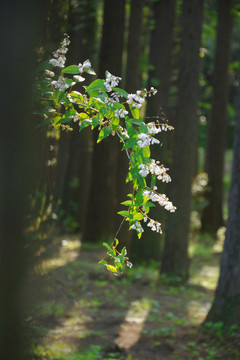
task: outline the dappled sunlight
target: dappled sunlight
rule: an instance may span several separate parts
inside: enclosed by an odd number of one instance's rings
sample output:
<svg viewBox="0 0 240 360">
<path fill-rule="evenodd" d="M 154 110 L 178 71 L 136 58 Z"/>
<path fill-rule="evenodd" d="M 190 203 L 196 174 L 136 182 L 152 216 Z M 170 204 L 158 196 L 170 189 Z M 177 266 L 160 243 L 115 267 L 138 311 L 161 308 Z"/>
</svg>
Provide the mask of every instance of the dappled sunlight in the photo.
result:
<svg viewBox="0 0 240 360">
<path fill-rule="evenodd" d="M 79 253 L 78 253 L 81 247 L 81 242 L 77 239 L 73 240 L 69 239 L 65 239 L 61 241 L 61 246 L 58 254 L 53 258 L 48 259 L 44 259 L 39 263 L 35 266 L 34 270 L 38 275 L 38 273 L 42 275 L 46 274 L 50 271 L 61 267 L 73 261 L 78 257 Z"/>
<path fill-rule="evenodd" d="M 209 310 L 211 305 L 211 301 L 205 301 L 204 303 L 202 298 L 199 300 L 190 300 L 187 305 L 186 307 L 188 312 L 187 315 L 188 319 L 192 325 L 194 325 L 199 326 L 204 320 Z"/>
<path fill-rule="evenodd" d="M 142 298 L 142 299 L 131 302 L 130 306 L 125 318 L 124 322 L 121 326 L 118 337 L 115 341 L 120 348 L 129 349 L 133 346 L 139 341 L 144 325 L 149 313 L 152 304 L 152 300 L 147 298 Z"/>
<path fill-rule="evenodd" d="M 92 318 L 88 313 L 88 309 L 92 305 L 90 301 L 86 299 L 80 299 L 75 301 L 73 305 L 65 317 L 52 329 L 50 329 L 42 339 L 42 340 L 36 348 L 35 351 L 37 355 L 42 356 L 47 352 L 48 356 L 52 353 L 55 357 L 70 354 L 78 349 L 79 339 L 84 339 L 92 333 L 88 328 L 88 323 L 94 320 Z"/>
<path fill-rule="evenodd" d="M 213 290 L 216 288 L 220 270 L 218 265 L 203 265 L 199 271 L 195 271 L 192 275 L 191 277 L 190 284 L 199 285 L 206 288 L 206 289 Z"/>
</svg>

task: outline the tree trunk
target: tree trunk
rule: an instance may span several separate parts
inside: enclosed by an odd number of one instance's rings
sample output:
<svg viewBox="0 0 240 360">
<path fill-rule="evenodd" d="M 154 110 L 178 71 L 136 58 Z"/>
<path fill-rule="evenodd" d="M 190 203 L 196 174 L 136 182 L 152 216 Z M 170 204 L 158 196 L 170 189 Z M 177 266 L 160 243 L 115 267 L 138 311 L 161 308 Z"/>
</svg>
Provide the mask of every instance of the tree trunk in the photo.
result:
<svg viewBox="0 0 240 360">
<path fill-rule="evenodd" d="M 77 230 L 83 231 L 86 214 L 86 210 L 89 193 L 89 182 L 91 174 L 92 146 L 92 133 L 91 129 L 86 129 L 79 134 L 79 125 L 73 124 L 74 131 L 68 134 L 62 133 L 59 144 L 59 154 L 58 159 L 59 167 L 64 167 L 64 171 L 61 176 L 63 180 L 60 194 L 62 199 L 61 209 L 64 211 L 65 217 L 70 215 L 73 220 L 72 225 L 77 226 Z M 96 4 L 96 0 L 79 0 L 78 2 L 70 1 L 69 16 L 69 31 L 71 43 L 69 47 L 68 60 L 68 65 L 82 62 L 89 58 L 94 68 L 94 61 L 91 60 L 96 57 L 95 51 L 96 45 L 96 23 L 97 25 L 96 12 L 97 8 Z M 86 81 L 82 84 L 85 86 L 89 84 L 90 80 L 92 81 L 92 76 L 86 76 Z M 79 86 L 78 91 L 83 92 L 82 86 Z"/>
<path fill-rule="evenodd" d="M 153 3 L 154 30 L 152 30 L 150 48 L 150 55 L 149 64 L 150 68 L 149 75 L 149 86 L 155 87 L 159 92 L 148 100 L 147 105 L 147 116 L 155 116 L 159 114 L 161 108 L 167 113 L 169 94 L 171 67 L 172 52 L 173 42 L 172 43 L 175 12 L 175 0 L 163 0 Z"/>
<path fill-rule="evenodd" d="M 230 59 L 231 39 L 233 23 L 233 18 L 232 9 L 233 5 L 231 0 L 219 0 L 217 38 L 213 87 L 212 112 L 208 127 L 207 147 L 205 161 L 205 170 L 208 174 L 210 191 L 206 192 L 206 198 L 209 202 L 208 206 L 204 209 L 202 217 L 202 230 L 215 233 L 219 227 L 223 225 L 223 181 L 224 159 L 225 147 L 227 131 L 227 116 L 228 94 L 228 82 L 229 84 L 228 68 Z"/>
<path fill-rule="evenodd" d="M 32 157 L 34 148 L 33 137 L 33 128 L 34 124 L 31 116 L 32 106 L 32 87 L 34 76 L 34 52 L 36 44 L 36 27 L 38 23 L 39 12 L 36 8 L 38 2 L 22 1 L 4 2 L 1 7 L 0 17 L 1 39 L 1 47 L 2 55 L 0 59 L 1 73 L 1 91 L 0 104 L 2 121 L 0 135 L 0 256 L 0 287 L 1 291 L 0 302 L 0 360 L 24 359 L 21 351 L 21 338 L 22 330 L 20 325 L 21 295 L 25 264 L 24 244 L 26 239 L 23 234 L 25 218 L 29 204 L 29 197 L 32 190 L 33 172 L 33 161 Z"/>
<path fill-rule="evenodd" d="M 221 262 L 220 276 L 213 304 L 207 317 L 206 321 L 221 322 L 227 327 L 236 324 L 240 326 L 240 256 L 240 174 L 240 86 L 239 84 L 238 98 L 237 119 L 235 133 L 234 150 L 234 154 L 231 186 L 229 204 L 229 214 L 228 218 L 225 242 Z"/>
<path fill-rule="evenodd" d="M 150 49 L 148 89 L 152 86 L 158 90 L 158 93 L 147 100 L 147 115 L 146 120 L 155 122 L 158 117 L 160 121 L 166 121 L 166 116 L 163 112 L 167 112 L 169 94 L 172 57 L 173 40 L 172 42 L 175 14 L 175 0 L 162 0 L 153 3 L 153 13 L 154 27 L 151 32 Z M 150 228 L 145 225 L 144 228 L 144 235 L 139 241 L 134 235 L 132 250 L 134 258 L 138 261 L 142 260 L 146 262 L 152 259 L 159 261 L 161 254 L 161 241 L 162 237 L 159 233 L 152 232 Z M 151 149 L 152 157 L 162 163 L 167 162 L 167 148 L 165 142 L 163 147 L 155 146 Z M 160 218 L 159 208 L 156 207 L 151 210 L 151 214 L 153 218 L 158 219 Z M 157 136 L 158 138 L 162 140 L 161 136 Z"/>
<path fill-rule="evenodd" d="M 178 84 L 178 102 L 175 127 L 173 161 L 171 174 L 173 181 L 171 185 L 170 198 L 177 207 L 177 211 L 173 214 L 169 214 L 167 222 L 166 237 L 162 262 L 161 272 L 170 275 L 180 276 L 185 281 L 188 277 L 188 269 L 189 265 L 188 254 L 188 240 L 190 220 L 191 196 L 191 187 L 194 168 L 195 154 L 195 150 L 198 133 L 197 111 L 198 93 L 199 66 L 200 62 L 199 51 L 201 44 L 201 37 L 203 10 L 203 0 L 183 0 L 182 27 L 182 35 L 180 55 L 180 64 Z"/>
<path fill-rule="evenodd" d="M 110 137 L 97 144 L 98 131 L 94 131 L 94 145 L 92 167 L 92 173 L 90 187 L 90 196 L 89 200 L 86 220 L 83 237 L 83 241 L 99 241 L 103 238 L 107 238 L 112 237 L 116 228 L 116 217 L 115 215 L 117 207 L 117 172 L 119 153 L 118 139 L 114 137 Z M 125 0 L 105 0 L 104 5 L 104 16 L 103 31 L 98 74 L 100 78 L 105 78 L 105 71 L 107 70 L 114 75 L 121 76 L 122 70 L 122 62 L 124 35 L 125 5 Z"/>
</svg>

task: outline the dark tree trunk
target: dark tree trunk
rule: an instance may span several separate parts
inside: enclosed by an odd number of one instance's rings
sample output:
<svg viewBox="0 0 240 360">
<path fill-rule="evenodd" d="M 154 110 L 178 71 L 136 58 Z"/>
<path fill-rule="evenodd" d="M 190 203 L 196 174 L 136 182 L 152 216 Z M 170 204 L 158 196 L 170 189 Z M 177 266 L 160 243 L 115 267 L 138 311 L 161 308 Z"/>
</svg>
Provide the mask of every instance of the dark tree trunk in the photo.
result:
<svg viewBox="0 0 240 360">
<path fill-rule="evenodd" d="M 228 94 L 228 84 L 229 82 L 228 69 L 230 58 L 231 39 L 233 23 L 233 18 L 232 9 L 233 5 L 231 0 L 219 0 L 218 3 L 219 8 L 218 19 L 217 38 L 213 87 L 212 111 L 210 120 L 208 126 L 207 149 L 206 148 L 205 169 L 209 178 L 208 184 L 210 191 L 206 193 L 206 198 L 209 202 L 208 206 L 204 209 L 202 219 L 202 230 L 215 233 L 219 227 L 223 225 L 223 181 L 224 159 L 227 129 L 227 116 Z"/>
<path fill-rule="evenodd" d="M 168 105 L 170 81 L 173 40 L 172 42 L 175 12 L 175 0 L 162 0 L 157 2 L 154 2 L 153 7 L 154 29 L 152 30 L 150 48 L 150 55 L 149 64 L 150 68 L 149 75 L 149 86 L 155 87 L 159 92 L 148 100 L 147 107 L 147 116 L 155 116 L 159 114 L 161 107 L 165 113 L 167 111 Z"/>
<path fill-rule="evenodd" d="M 143 6 L 143 0 L 131 0 L 131 4 L 130 17 L 128 37 L 127 54 L 127 58 L 126 79 L 125 83 L 126 90 L 130 93 L 135 92 L 141 88 L 141 75 L 140 71 L 141 59 L 141 40 L 142 28 Z"/>
<path fill-rule="evenodd" d="M 206 321 L 219 322 L 223 322 L 226 327 L 236 324 L 240 326 L 240 256 L 240 87 L 239 85 L 238 98 L 237 119 L 235 132 L 234 155 L 231 186 L 229 204 L 229 214 L 228 218 L 225 242 L 221 262 L 220 276 L 213 304 L 207 317 Z"/>
<path fill-rule="evenodd" d="M 99 241 L 103 238 L 107 238 L 112 237 L 116 228 L 116 217 L 115 215 L 117 207 L 117 173 L 119 153 L 118 139 L 114 137 L 110 137 L 98 144 L 96 143 L 98 134 L 96 130 L 94 133 L 94 145 L 92 167 L 92 173 L 90 187 L 90 195 L 86 220 L 83 238 L 84 241 Z M 107 70 L 114 75 L 121 76 L 122 70 L 122 62 L 124 35 L 125 5 L 125 0 L 105 0 L 104 5 L 104 17 L 102 41 L 100 53 L 99 69 L 98 74 L 99 78 L 105 78 L 105 71 Z"/>
<path fill-rule="evenodd" d="M 127 61 L 125 85 L 126 89 L 129 93 L 134 93 L 141 88 L 141 74 L 140 70 L 141 56 L 142 49 L 141 48 L 142 19 L 143 13 L 143 0 L 131 0 L 130 15 L 127 48 Z M 117 173 L 117 211 L 125 210 L 126 208 L 120 203 L 127 199 L 127 194 L 132 192 L 132 184 L 125 182 L 128 171 L 129 161 L 126 155 L 125 151 L 121 152 L 121 146 L 119 143 L 118 149 L 119 155 Z M 129 231 L 129 223 L 124 222 L 119 233 L 118 238 L 121 247 L 125 246 L 129 251 L 133 231 Z M 121 224 L 123 218 L 116 214 L 116 225 Z"/>
<path fill-rule="evenodd" d="M 64 168 L 62 173 L 57 175 L 62 178 L 61 185 L 61 191 L 58 192 L 62 199 L 62 203 L 61 208 L 64 212 L 65 216 L 71 216 L 74 220 L 73 224 L 79 224 L 78 230 L 82 231 L 86 215 L 86 210 L 89 191 L 89 186 L 91 171 L 92 137 L 92 133 L 90 129 L 86 129 L 79 134 L 79 126 L 73 125 L 74 131 L 67 134 L 62 132 L 59 144 L 58 163 L 60 168 Z M 92 61 L 96 56 L 95 52 L 96 44 L 96 25 L 97 21 L 96 16 L 97 7 L 96 0 L 79 0 L 78 3 L 70 0 L 69 15 L 69 31 L 71 43 L 69 48 L 68 59 L 69 65 L 79 63 L 89 58 L 93 66 L 96 61 Z M 83 84 L 84 86 L 88 85 L 90 80 L 92 81 L 92 76 L 86 76 L 86 80 Z M 83 91 L 80 85 L 78 91 Z M 59 183 L 58 177 L 55 182 Z"/>
<path fill-rule="evenodd" d="M 175 128 L 173 162 L 171 172 L 173 182 L 171 185 L 170 198 L 177 207 L 177 211 L 173 214 L 169 214 L 167 222 L 166 237 L 161 272 L 169 275 L 173 274 L 179 276 L 183 279 L 187 279 L 189 263 L 188 256 L 188 240 L 190 220 L 191 196 L 191 187 L 194 168 L 196 143 L 198 134 L 198 125 L 196 111 L 197 111 L 198 91 L 199 67 L 200 60 L 199 51 L 201 44 L 201 38 L 203 11 L 203 0 L 183 0 L 182 27 L 182 35 L 180 55 L 180 64 L 178 84 L 178 102 Z"/>
<path fill-rule="evenodd" d="M 159 92 L 154 96 L 147 99 L 147 121 L 155 121 L 158 117 L 165 121 L 166 117 L 163 111 L 167 113 L 169 94 L 172 56 L 173 40 L 172 42 L 175 14 L 175 0 L 165 1 L 167 0 L 163 0 L 153 3 L 152 11 L 153 11 L 154 28 L 151 32 L 149 66 L 150 70 L 149 72 L 148 89 L 152 86 L 156 88 Z M 144 236 L 139 240 L 134 236 L 132 249 L 133 255 L 138 261 L 142 260 L 146 262 L 152 259 L 158 261 L 161 255 L 161 235 L 153 232 L 146 226 L 144 226 Z M 167 149 L 165 144 L 161 148 L 157 146 L 151 149 L 152 157 L 164 164 L 167 160 Z M 152 209 L 151 214 L 153 218 L 159 219 L 160 215 L 158 207 Z"/>
<path fill-rule="evenodd" d="M 24 222 L 32 190 L 33 172 L 33 121 L 31 116 L 32 106 L 32 87 L 34 76 L 34 52 L 36 44 L 36 29 L 39 13 L 36 8 L 38 2 L 24 1 L 18 1 L 4 2 L 1 7 L 0 17 L 1 41 L 1 50 L 3 55 L 0 60 L 1 72 L 1 93 L 0 102 L 2 121 L 0 135 L 0 256 L 0 287 L 1 291 L 0 302 L 0 359 L 10 360 L 23 358 L 21 351 L 21 338 L 22 330 L 20 324 L 21 294 L 25 263 L 24 247 L 25 243 L 25 238 L 23 234 Z"/>
</svg>

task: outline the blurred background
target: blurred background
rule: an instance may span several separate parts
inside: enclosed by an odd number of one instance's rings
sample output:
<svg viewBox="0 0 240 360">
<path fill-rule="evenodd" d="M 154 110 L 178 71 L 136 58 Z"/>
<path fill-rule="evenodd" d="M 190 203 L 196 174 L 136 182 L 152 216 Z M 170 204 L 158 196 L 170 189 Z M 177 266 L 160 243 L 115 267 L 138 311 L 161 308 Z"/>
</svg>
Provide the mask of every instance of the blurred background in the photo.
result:
<svg viewBox="0 0 240 360">
<path fill-rule="evenodd" d="M 234 327 L 239 321 L 239 261 L 235 259 L 239 253 L 239 230 L 237 218 L 228 224 L 229 236 L 233 230 L 232 242 L 223 252 L 231 257 L 230 267 L 222 269 L 224 283 L 216 297 L 226 308 L 213 301 L 219 273 L 220 256 L 222 252 L 228 215 L 239 216 L 239 205 L 231 208 L 240 197 L 238 189 L 229 202 L 234 140 L 236 121 L 239 117 L 240 27 L 240 5 L 238 0 L 50 0 L 35 2 L 24 0 L 19 4 L 17 0 L 4 5 L 1 12 L 2 46 L 3 55 L 0 61 L 2 72 L 1 114 L 3 121 L 0 145 L 1 235 L 0 270 L 0 358 L 9 359 L 49 360 L 138 359 L 212 359 L 239 359 L 239 332 Z M 98 245 L 105 241 L 111 243 L 123 219 L 116 214 L 132 187 L 124 182 L 129 168 L 126 159 L 115 138 L 96 144 L 97 132 L 86 129 L 80 133 L 76 123 L 71 124 L 75 131 L 57 131 L 51 127 L 38 127 L 42 119 L 32 115 L 31 100 L 36 64 L 50 59 L 64 37 L 65 32 L 69 35 L 71 42 L 67 56 L 67 66 L 90 59 L 98 78 L 105 78 L 106 70 L 122 78 L 120 86 L 131 94 L 142 88 L 156 87 L 158 94 L 149 98 L 141 111 L 141 117 L 147 122 L 159 121 L 174 126 L 175 131 L 158 135 L 162 145 L 152 146 L 152 157 L 168 167 L 172 183 L 159 185 L 158 192 L 167 194 L 178 210 L 172 215 L 154 207 L 153 217 L 162 223 L 163 235 L 155 234 L 146 228 L 140 241 L 124 223 L 118 236 L 121 245 L 127 247 L 130 260 L 135 264 L 130 275 L 114 279 L 96 264 L 105 251 Z M 239 187 L 239 143 L 236 142 L 234 183 Z M 212 303 L 214 309 L 208 317 L 207 335 L 195 329 L 204 322 Z M 228 321 L 231 326 L 227 338 L 223 339 L 223 328 Z M 94 79 L 87 76 L 85 85 Z M 23 291 L 21 286 L 23 279 L 26 284 Z M 235 300 L 228 303 L 228 295 Z M 233 278 L 232 269 L 237 269 Z"/>
</svg>

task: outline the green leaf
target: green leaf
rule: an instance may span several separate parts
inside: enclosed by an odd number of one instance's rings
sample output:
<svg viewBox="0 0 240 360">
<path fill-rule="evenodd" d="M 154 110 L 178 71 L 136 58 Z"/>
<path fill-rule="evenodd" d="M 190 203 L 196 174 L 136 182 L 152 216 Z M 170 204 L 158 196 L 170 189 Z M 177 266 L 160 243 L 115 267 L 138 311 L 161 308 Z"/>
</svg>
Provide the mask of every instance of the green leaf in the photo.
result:
<svg viewBox="0 0 240 360">
<path fill-rule="evenodd" d="M 138 190 L 136 194 L 136 205 L 138 206 L 143 204 L 143 190 Z"/>
<path fill-rule="evenodd" d="M 94 81 L 86 88 L 87 91 L 90 96 L 94 96 L 98 95 L 99 91 L 104 89 L 104 84 L 105 80 L 101 79 L 98 79 Z"/>
<path fill-rule="evenodd" d="M 80 74 L 80 73 L 79 69 L 77 65 L 71 65 L 67 67 L 62 70 L 62 73 L 73 74 Z"/>
<path fill-rule="evenodd" d="M 114 88 L 112 89 L 123 97 L 127 99 L 128 97 L 128 93 L 124 90 L 120 88 Z"/>
<path fill-rule="evenodd" d="M 122 251 L 121 249 L 121 254 L 124 256 L 128 255 L 127 254 L 127 252 L 126 247 L 123 247 Z"/>
<path fill-rule="evenodd" d="M 57 105 L 61 104 L 60 103 L 63 99 L 65 95 L 65 91 L 56 91 L 55 94 L 56 94 L 55 97 L 55 104 Z"/>
<path fill-rule="evenodd" d="M 136 215 L 135 213 L 133 217 L 134 219 L 135 220 L 142 220 L 144 216 L 142 215 L 144 214 L 138 213 Z"/>
<path fill-rule="evenodd" d="M 100 132 L 98 138 L 97 143 L 98 143 L 110 135 L 112 131 L 112 129 L 108 127 L 103 127 Z"/>
<path fill-rule="evenodd" d="M 43 121 L 36 126 L 36 128 L 39 128 L 43 126 L 51 124 L 51 120 L 45 120 Z"/>
<path fill-rule="evenodd" d="M 137 138 L 133 137 L 132 137 L 127 140 L 126 141 L 122 148 L 122 150 L 135 147 L 137 144 L 137 140 L 138 142 Z"/>
<path fill-rule="evenodd" d="M 83 112 L 81 112 L 80 114 L 79 112 L 79 117 L 82 119 L 89 119 L 89 115 Z"/>
<path fill-rule="evenodd" d="M 95 71 L 91 68 L 88 68 L 84 71 L 87 73 L 91 75 L 96 75 Z"/>
<path fill-rule="evenodd" d="M 100 124 L 100 120 L 96 117 L 93 117 L 92 120 L 92 129 L 93 129 Z"/>
<path fill-rule="evenodd" d="M 146 201 L 148 202 L 144 203 L 144 206 L 147 207 L 155 207 L 155 204 L 150 201 Z"/>
<path fill-rule="evenodd" d="M 81 102 L 83 101 L 83 97 L 82 94 L 76 91 L 71 91 L 69 95 L 75 100 L 79 100 Z"/>
<path fill-rule="evenodd" d="M 115 240 L 115 246 L 116 248 L 119 243 L 119 241 L 116 237 Z"/>
<path fill-rule="evenodd" d="M 98 263 L 100 264 L 101 263 L 105 265 L 108 264 L 107 261 L 103 260 L 100 260 Z"/>
<path fill-rule="evenodd" d="M 131 214 L 127 211 L 121 211 L 119 212 L 118 213 L 118 214 L 124 217 L 131 219 L 133 219 L 133 215 Z"/>
<path fill-rule="evenodd" d="M 124 265 L 124 257 L 121 253 L 119 256 L 118 254 L 118 258 L 120 261 L 121 265 Z"/>
<path fill-rule="evenodd" d="M 113 256 L 117 255 L 116 254 L 116 251 L 110 247 L 107 243 L 104 242 L 103 245 L 104 246 L 106 247 L 109 253 Z"/>
<path fill-rule="evenodd" d="M 126 121 L 126 124 L 127 132 L 130 138 L 137 134 L 137 132 L 134 127 L 130 122 L 131 121 Z"/>
<path fill-rule="evenodd" d="M 66 123 L 71 121 L 73 116 L 75 116 L 79 114 L 74 110 L 73 109 L 69 109 L 62 117 L 57 123 L 58 124 Z"/>
<path fill-rule="evenodd" d="M 144 157 L 149 158 L 151 154 L 150 149 L 150 147 L 148 146 L 144 147 L 146 148 L 142 148 L 142 152 L 144 156 Z"/>
<path fill-rule="evenodd" d="M 143 120 L 139 119 L 130 119 L 131 123 L 138 125 L 142 125 L 143 124 Z"/>
<path fill-rule="evenodd" d="M 36 71 L 37 73 L 42 71 L 44 70 L 48 70 L 52 68 L 52 66 L 49 62 L 49 60 L 45 60 L 47 61 L 44 61 L 39 64 L 38 65 Z"/>
<path fill-rule="evenodd" d="M 88 126 L 92 125 L 91 124 L 88 120 L 83 120 L 81 123 L 79 131 L 80 131 L 87 127 Z"/>
<path fill-rule="evenodd" d="M 133 116 L 135 119 L 139 119 L 139 109 L 132 106 L 134 105 L 130 104 L 129 103 L 129 107 Z"/>
<path fill-rule="evenodd" d="M 132 200 L 128 200 L 120 203 L 123 205 L 128 206 L 132 206 L 133 207 L 134 206 L 134 202 Z"/>
<path fill-rule="evenodd" d="M 139 128 L 139 133 L 143 133 L 148 134 L 148 129 L 147 125 L 142 123 Z"/>
<path fill-rule="evenodd" d="M 153 188 L 156 184 L 156 175 L 154 174 L 152 174 L 151 179 L 151 188 Z"/>
</svg>

